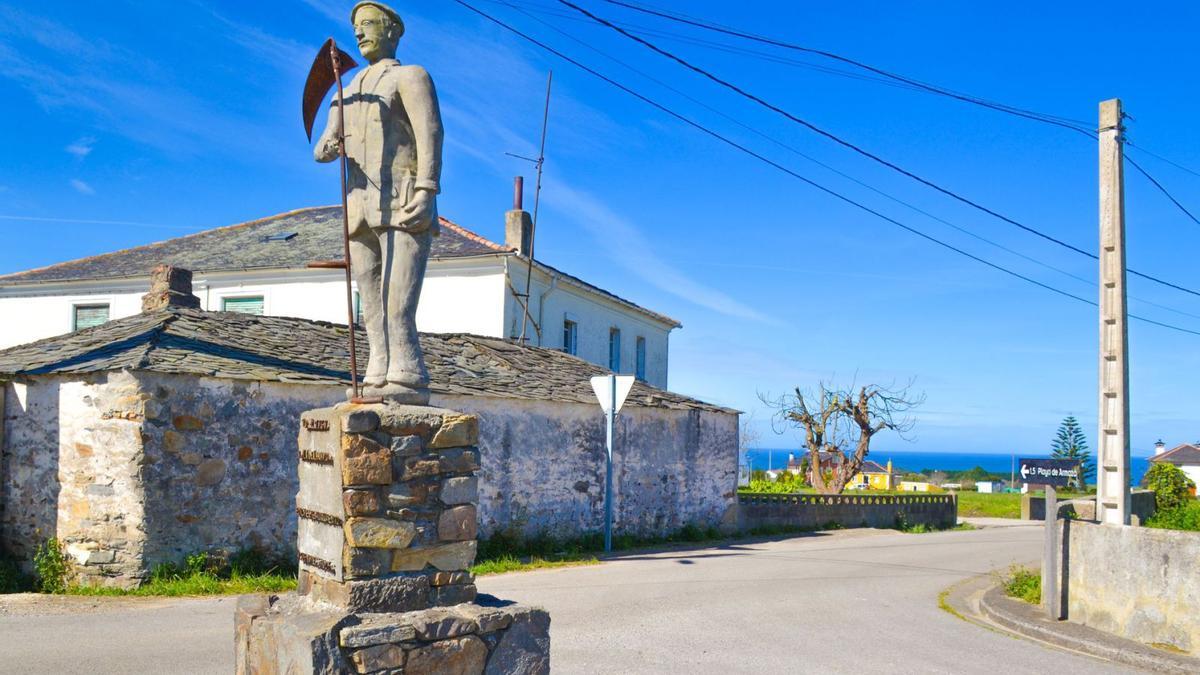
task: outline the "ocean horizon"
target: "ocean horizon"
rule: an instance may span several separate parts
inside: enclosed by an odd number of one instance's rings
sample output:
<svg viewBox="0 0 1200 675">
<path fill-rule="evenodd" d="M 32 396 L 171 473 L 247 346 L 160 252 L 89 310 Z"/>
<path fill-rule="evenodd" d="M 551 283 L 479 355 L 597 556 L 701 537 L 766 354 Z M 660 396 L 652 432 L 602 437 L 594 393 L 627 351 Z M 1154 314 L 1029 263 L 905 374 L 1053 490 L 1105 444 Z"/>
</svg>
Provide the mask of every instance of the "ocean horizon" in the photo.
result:
<svg viewBox="0 0 1200 675">
<path fill-rule="evenodd" d="M 979 466 L 990 473 L 1011 475 L 1014 459 L 1025 458 L 1050 458 L 1050 453 L 999 454 L 995 453 L 957 453 L 889 451 L 876 450 L 869 453 L 868 458 L 884 466 L 890 458 L 894 468 L 906 472 L 922 472 L 926 470 L 963 471 Z M 796 449 L 753 448 L 748 451 L 752 470 L 780 469 L 785 467 L 790 454 L 799 457 L 805 453 Z M 1149 457 L 1132 457 L 1131 462 L 1131 484 L 1137 485 L 1149 467 Z"/>
</svg>

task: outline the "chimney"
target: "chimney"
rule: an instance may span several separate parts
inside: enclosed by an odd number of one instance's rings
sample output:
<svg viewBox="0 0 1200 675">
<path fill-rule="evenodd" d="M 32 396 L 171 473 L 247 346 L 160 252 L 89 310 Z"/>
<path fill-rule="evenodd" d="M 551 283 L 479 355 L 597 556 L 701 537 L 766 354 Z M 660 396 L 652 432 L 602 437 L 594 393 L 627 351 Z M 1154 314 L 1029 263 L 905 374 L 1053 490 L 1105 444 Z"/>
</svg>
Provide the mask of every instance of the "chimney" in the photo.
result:
<svg viewBox="0 0 1200 675">
<path fill-rule="evenodd" d="M 1156 442 L 1155 447 L 1155 456 L 1159 455 L 1165 452 L 1165 444 L 1161 439 Z"/>
<path fill-rule="evenodd" d="M 170 307 L 199 309 L 201 300 L 192 294 L 192 271 L 164 264 L 160 264 L 151 271 L 150 291 L 142 297 L 142 312 L 149 312 L 156 311 Z"/>
<path fill-rule="evenodd" d="M 519 176 L 514 179 L 514 198 L 513 209 L 505 213 L 505 245 L 510 248 L 515 249 L 520 255 L 527 256 L 531 255 L 533 244 L 532 220 L 529 213 L 523 209 L 523 178 Z"/>
</svg>

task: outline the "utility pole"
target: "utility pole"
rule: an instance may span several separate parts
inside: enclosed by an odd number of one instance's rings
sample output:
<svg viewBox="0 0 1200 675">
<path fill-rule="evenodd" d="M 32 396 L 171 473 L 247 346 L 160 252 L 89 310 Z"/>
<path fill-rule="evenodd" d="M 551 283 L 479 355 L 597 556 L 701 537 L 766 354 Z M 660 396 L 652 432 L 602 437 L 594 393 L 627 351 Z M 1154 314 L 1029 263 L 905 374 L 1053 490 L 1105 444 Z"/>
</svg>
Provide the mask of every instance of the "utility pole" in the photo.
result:
<svg viewBox="0 0 1200 675">
<path fill-rule="evenodd" d="M 1128 525 L 1130 521 L 1130 491 L 1129 386 L 1123 162 L 1123 116 L 1120 99 L 1101 101 L 1099 112 L 1099 162 L 1100 278 L 1099 419 L 1098 452 L 1100 470 L 1097 479 L 1097 517 L 1103 524 Z"/>
</svg>

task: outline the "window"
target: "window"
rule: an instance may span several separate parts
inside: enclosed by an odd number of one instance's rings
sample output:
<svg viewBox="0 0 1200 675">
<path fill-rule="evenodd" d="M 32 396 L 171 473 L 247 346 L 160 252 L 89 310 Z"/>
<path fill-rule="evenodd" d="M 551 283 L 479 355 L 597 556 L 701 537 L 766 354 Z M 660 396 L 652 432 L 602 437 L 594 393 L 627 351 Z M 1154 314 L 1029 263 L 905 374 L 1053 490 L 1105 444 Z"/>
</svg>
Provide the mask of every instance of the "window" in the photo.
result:
<svg viewBox="0 0 1200 675">
<path fill-rule="evenodd" d="M 244 297 L 228 297 L 222 299 L 222 311 L 241 313 L 256 315 L 263 315 L 264 304 L 264 300 L 263 296 L 248 296 Z"/>
<path fill-rule="evenodd" d="M 566 354 L 577 355 L 577 338 L 578 326 L 577 322 L 569 319 L 564 319 L 563 330 L 563 350 Z"/>
<path fill-rule="evenodd" d="M 645 381 L 646 377 L 646 341 L 644 337 L 638 336 L 636 340 L 636 366 L 635 375 L 638 380 Z"/>
<path fill-rule="evenodd" d="M 356 324 L 361 324 L 363 320 L 361 297 L 360 293 L 356 291 L 354 294 L 354 320 Z"/>
<path fill-rule="evenodd" d="M 76 331 L 102 324 L 109 320 L 109 304 L 87 304 L 73 306 L 73 330 Z"/>
<path fill-rule="evenodd" d="M 619 328 L 610 328 L 609 343 L 609 368 L 614 372 L 620 372 L 621 362 L 621 332 Z"/>
</svg>

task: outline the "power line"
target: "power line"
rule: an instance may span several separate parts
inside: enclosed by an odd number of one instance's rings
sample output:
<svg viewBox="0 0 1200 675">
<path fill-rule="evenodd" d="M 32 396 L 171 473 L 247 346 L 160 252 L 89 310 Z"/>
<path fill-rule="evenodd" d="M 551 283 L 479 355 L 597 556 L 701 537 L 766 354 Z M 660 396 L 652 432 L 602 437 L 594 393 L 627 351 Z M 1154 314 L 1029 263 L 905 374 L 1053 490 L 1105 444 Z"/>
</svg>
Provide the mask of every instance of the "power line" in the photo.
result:
<svg viewBox="0 0 1200 675">
<path fill-rule="evenodd" d="M 1126 145 L 1132 147 L 1138 151 L 1158 160 L 1168 164 L 1178 169 L 1198 177 L 1200 177 L 1200 172 L 1180 164 L 1168 158 L 1150 151 L 1130 140 L 1126 139 Z"/>
<path fill-rule="evenodd" d="M 458 4 L 533 44 L 695 129 L 833 197 L 895 225 L 913 234 L 989 267 L 1052 292 L 1092 306 L 1098 306 L 1097 302 L 1067 292 L 998 265 L 931 236 L 820 184 L 777 162 L 649 98 L 535 38 L 473 6 L 464 0 L 453 0 Z M 1130 318 L 1177 331 L 1200 336 L 1200 332 L 1130 314 Z"/>
<path fill-rule="evenodd" d="M 766 133 L 711 105 L 613 56 L 607 52 L 565 31 L 509 0 L 485 0 L 506 6 L 585 48 L 721 117 L 755 135 L 816 165 L 906 208 L 1005 252 L 1072 279 L 1095 287 L 1099 285 L 1095 280 L 1083 277 L 1008 247 L 951 222 L 871 185 L 807 154 L 773 135 Z M 1179 315 L 1200 319 L 1200 315 L 1191 313 L 1130 294 L 1130 299 Z M 567 14 L 553 13 L 556 17 L 569 18 Z"/>
<path fill-rule="evenodd" d="M 592 13 L 568 0 L 557 1 L 659 54 L 712 81 L 740 95 L 857 153 L 967 205 L 1053 243 L 1098 261 L 1099 257 L 1095 254 L 1040 231 L 926 179 L 811 123 L 672 53 L 663 49 L 609 21 Z M 1193 290 L 1129 268 L 1128 273 L 1163 285 L 1184 292 L 1200 297 L 1200 291 Z"/>
<path fill-rule="evenodd" d="M 1155 186 L 1160 192 L 1191 220 L 1198 225 L 1200 225 L 1200 220 L 1185 207 L 1158 181 L 1129 156 L 1125 154 L 1124 159 Z"/>
<path fill-rule="evenodd" d="M 774 39 L 719 25 L 714 23 L 654 9 L 621 0 L 603 0 L 608 3 L 646 14 L 711 31 L 781 48 L 814 54 L 851 65 L 915 87 L 933 93 L 1021 117 L 1066 128 L 1095 138 L 1096 134 L 1087 123 L 1069 118 L 1024 109 L 956 91 L 882 69 L 860 61 L 831 52 Z"/>
</svg>

